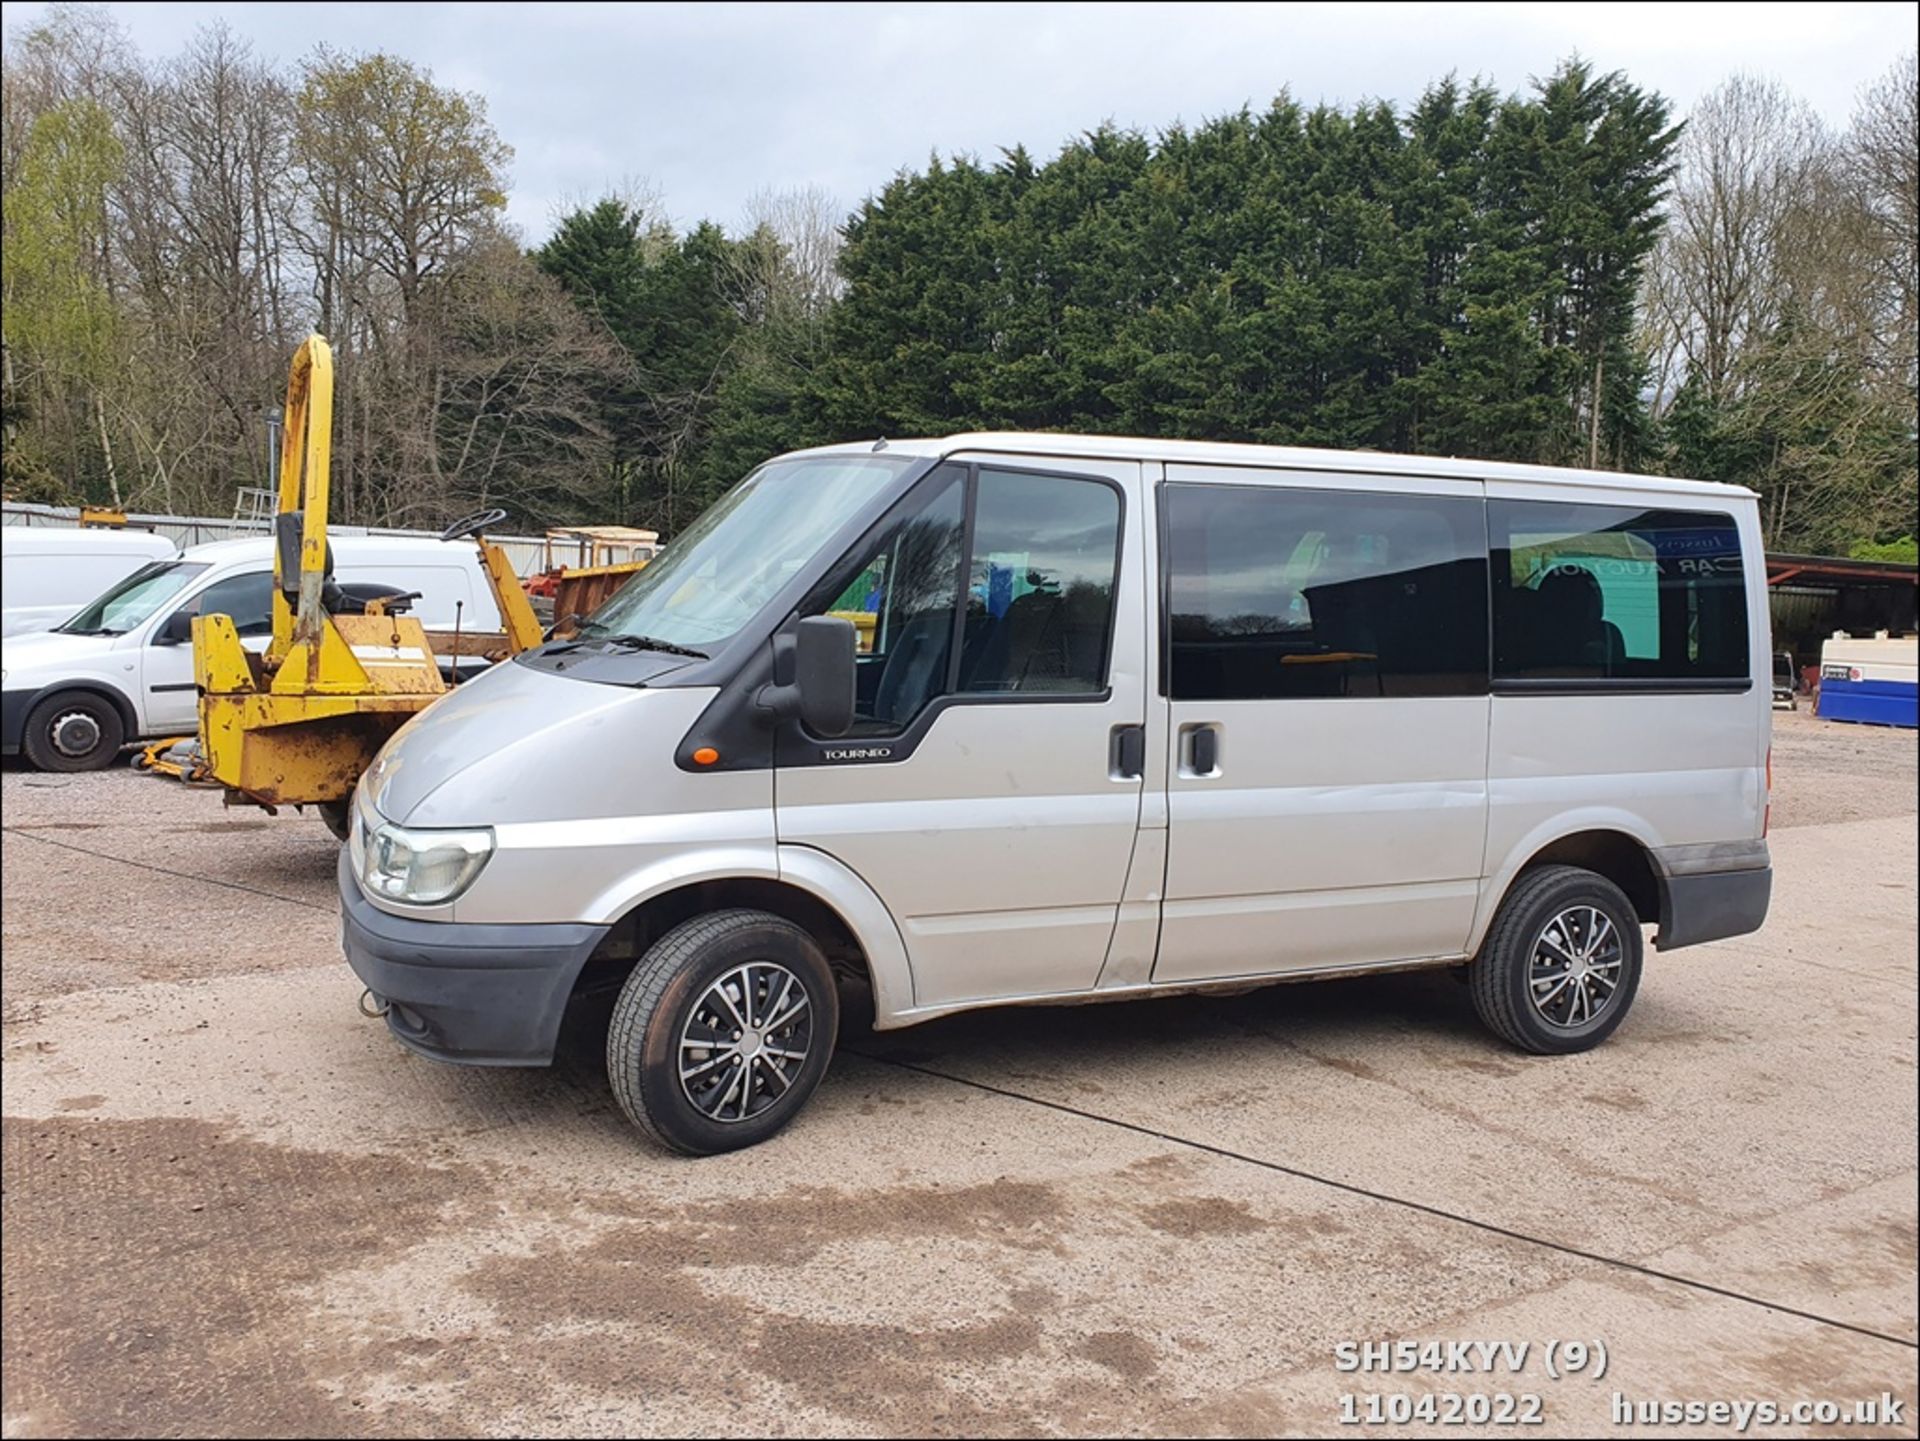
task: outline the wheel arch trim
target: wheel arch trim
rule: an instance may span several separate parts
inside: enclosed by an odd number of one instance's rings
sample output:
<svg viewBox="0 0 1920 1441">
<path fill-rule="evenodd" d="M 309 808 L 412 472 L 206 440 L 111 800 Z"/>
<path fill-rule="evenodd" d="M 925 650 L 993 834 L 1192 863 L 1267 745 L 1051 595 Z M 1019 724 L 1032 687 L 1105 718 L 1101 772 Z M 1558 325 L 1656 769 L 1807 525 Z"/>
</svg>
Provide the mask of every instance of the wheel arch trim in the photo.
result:
<svg viewBox="0 0 1920 1441">
<path fill-rule="evenodd" d="M 113 707 L 123 726 L 123 744 L 139 739 L 142 734 L 137 713 L 131 699 L 111 683 L 91 678 L 57 681 L 32 693 L 20 708 L 22 732 L 18 742 L 23 748 L 25 740 L 25 722 L 35 708 L 48 701 L 71 695 L 86 695 L 105 701 Z"/>
<path fill-rule="evenodd" d="M 1554 845 L 1584 834 L 1615 833 L 1639 847 L 1656 882 L 1660 871 L 1652 856 L 1662 843 L 1642 818 L 1626 811 L 1609 807 L 1593 807 L 1558 813 L 1526 832 L 1509 848 L 1500 865 L 1485 879 L 1465 950 L 1469 956 L 1477 954 L 1494 919 L 1518 878 L 1540 855 Z"/>
<path fill-rule="evenodd" d="M 914 1007 L 914 990 L 909 956 L 897 923 L 882 899 L 862 877 L 830 854 L 807 846 L 783 845 L 778 847 L 781 879 L 812 896 L 840 916 L 865 956 L 872 985 L 876 1029 L 891 1029 L 907 1023 L 899 1018 Z"/>
<path fill-rule="evenodd" d="M 660 859 L 624 876 L 594 896 L 581 919 L 611 926 L 647 904 L 677 891 L 708 882 L 755 881 L 787 886 L 814 899 L 840 919 L 865 958 L 873 990 L 876 1028 L 904 1025 L 897 1017 L 913 1008 L 913 983 L 905 943 L 888 908 L 863 878 L 829 854 L 806 846 L 752 844 L 691 850 Z"/>
</svg>

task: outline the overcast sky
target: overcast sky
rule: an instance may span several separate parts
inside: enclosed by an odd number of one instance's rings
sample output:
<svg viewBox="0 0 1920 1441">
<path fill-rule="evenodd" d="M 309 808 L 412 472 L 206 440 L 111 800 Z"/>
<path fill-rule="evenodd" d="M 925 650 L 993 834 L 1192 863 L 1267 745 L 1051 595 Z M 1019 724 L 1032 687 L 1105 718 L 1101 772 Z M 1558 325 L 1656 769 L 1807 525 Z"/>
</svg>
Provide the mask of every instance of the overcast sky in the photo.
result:
<svg viewBox="0 0 1920 1441">
<path fill-rule="evenodd" d="M 902 166 L 921 167 L 932 150 L 991 156 L 1020 141 L 1041 157 L 1104 119 L 1149 131 L 1268 101 L 1284 86 L 1304 101 L 1409 100 L 1450 69 L 1516 90 L 1573 51 L 1669 96 L 1682 110 L 1736 69 L 1779 77 L 1834 124 L 1844 124 L 1858 90 L 1914 44 L 1920 4 L 1317 4 L 735 5 L 200 3 L 107 5 L 144 53 L 171 54 L 205 21 L 222 18 L 267 57 L 293 62 L 323 41 L 341 50 L 389 50 L 430 68 L 439 81 L 484 94 L 494 126 L 514 148 L 510 214 L 533 241 L 545 235 L 557 210 L 634 177 L 650 182 L 677 223 L 712 216 L 732 226 L 758 188 L 820 185 L 848 209 Z M 46 5 L 8 2 L 7 32 L 29 25 Z"/>
</svg>

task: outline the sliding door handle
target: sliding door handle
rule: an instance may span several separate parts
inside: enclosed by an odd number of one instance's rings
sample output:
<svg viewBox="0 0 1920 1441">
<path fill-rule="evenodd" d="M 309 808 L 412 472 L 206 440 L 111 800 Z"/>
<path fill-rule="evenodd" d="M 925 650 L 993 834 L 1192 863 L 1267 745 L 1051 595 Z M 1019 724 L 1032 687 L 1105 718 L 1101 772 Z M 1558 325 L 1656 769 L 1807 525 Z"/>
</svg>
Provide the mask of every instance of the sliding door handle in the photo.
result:
<svg viewBox="0 0 1920 1441">
<path fill-rule="evenodd" d="M 1146 745 L 1145 730 L 1142 724 L 1114 726 L 1110 735 L 1110 778 L 1117 780 L 1137 780 L 1143 777 Z"/>
<path fill-rule="evenodd" d="M 1214 722 L 1183 727 L 1180 733 L 1180 774 L 1186 778 L 1209 779 L 1220 775 L 1220 726 Z"/>
<path fill-rule="evenodd" d="M 1198 776 L 1210 776 L 1218 771 L 1218 731 L 1212 727 L 1201 727 L 1191 732 L 1190 745 L 1190 763 L 1192 771 Z"/>
</svg>

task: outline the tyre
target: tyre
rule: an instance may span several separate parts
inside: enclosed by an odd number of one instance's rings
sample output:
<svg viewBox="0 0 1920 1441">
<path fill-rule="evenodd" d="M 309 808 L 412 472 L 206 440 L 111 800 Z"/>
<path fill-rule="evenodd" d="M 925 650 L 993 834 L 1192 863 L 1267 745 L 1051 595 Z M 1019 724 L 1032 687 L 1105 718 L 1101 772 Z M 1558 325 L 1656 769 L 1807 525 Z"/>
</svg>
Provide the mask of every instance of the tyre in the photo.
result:
<svg viewBox="0 0 1920 1441">
<path fill-rule="evenodd" d="M 70 772 L 105 769 L 119 753 L 125 740 L 125 727 L 117 707 L 107 698 L 86 692 L 68 692 L 47 697 L 36 704 L 26 716 L 21 745 L 30 762 L 43 771 Z"/>
<path fill-rule="evenodd" d="M 630 1120 L 659 1145 L 687 1154 L 708 1155 L 754 1145 L 783 1128 L 803 1107 L 827 1069 L 838 1031 L 839 1005 L 831 968 L 811 935 L 785 919 L 763 912 L 737 908 L 696 917 L 667 932 L 649 948 L 623 986 L 614 1007 L 607 1040 L 607 1069 L 614 1095 Z"/>
<path fill-rule="evenodd" d="M 333 836 L 343 844 L 349 839 L 351 832 L 351 815 L 349 802 L 319 802 L 315 808 L 319 817 Z"/>
<path fill-rule="evenodd" d="M 1477 1014 L 1490 1029 L 1515 1047 L 1538 1054 L 1570 1054 L 1595 1047 L 1618 1027 L 1632 1004 L 1641 977 L 1643 944 L 1641 924 L 1631 902 L 1614 883 L 1593 872 L 1571 866 L 1547 866 L 1522 874 L 1503 903 L 1478 954 L 1469 967 L 1470 990 Z"/>
</svg>

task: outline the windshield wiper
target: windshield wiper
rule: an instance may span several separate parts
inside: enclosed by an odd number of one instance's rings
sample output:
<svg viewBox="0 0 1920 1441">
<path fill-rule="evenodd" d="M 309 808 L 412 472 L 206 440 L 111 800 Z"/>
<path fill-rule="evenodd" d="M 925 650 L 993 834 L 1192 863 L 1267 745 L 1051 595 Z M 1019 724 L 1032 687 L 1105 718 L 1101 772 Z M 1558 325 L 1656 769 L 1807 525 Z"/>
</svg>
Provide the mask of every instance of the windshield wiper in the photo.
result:
<svg viewBox="0 0 1920 1441">
<path fill-rule="evenodd" d="M 126 632 L 103 627 L 87 628 L 77 628 L 66 626 L 54 628 L 60 633 L 85 636 L 117 636 Z"/>
<path fill-rule="evenodd" d="M 666 654 L 698 659 L 711 659 L 708 653 L 655 637 L 613 631 L 603 622 L 582 618 L 577 623 L 572 634 L 557 644 L 550 644 L 546 654 L 561 654 L 573 651 L 588 643 L 603 643 L 633 649 L 648 649 Z"/>
<path fill-rule="evenodd" d="M 702 651 L 657 638 L 624 633 L 613 633 L 596 639 L 602 639 L 607 643 L 635 649 L 648 649 L 671 655 L 699 659 L 710 659 L 709 655 Z"/>
</svg>

